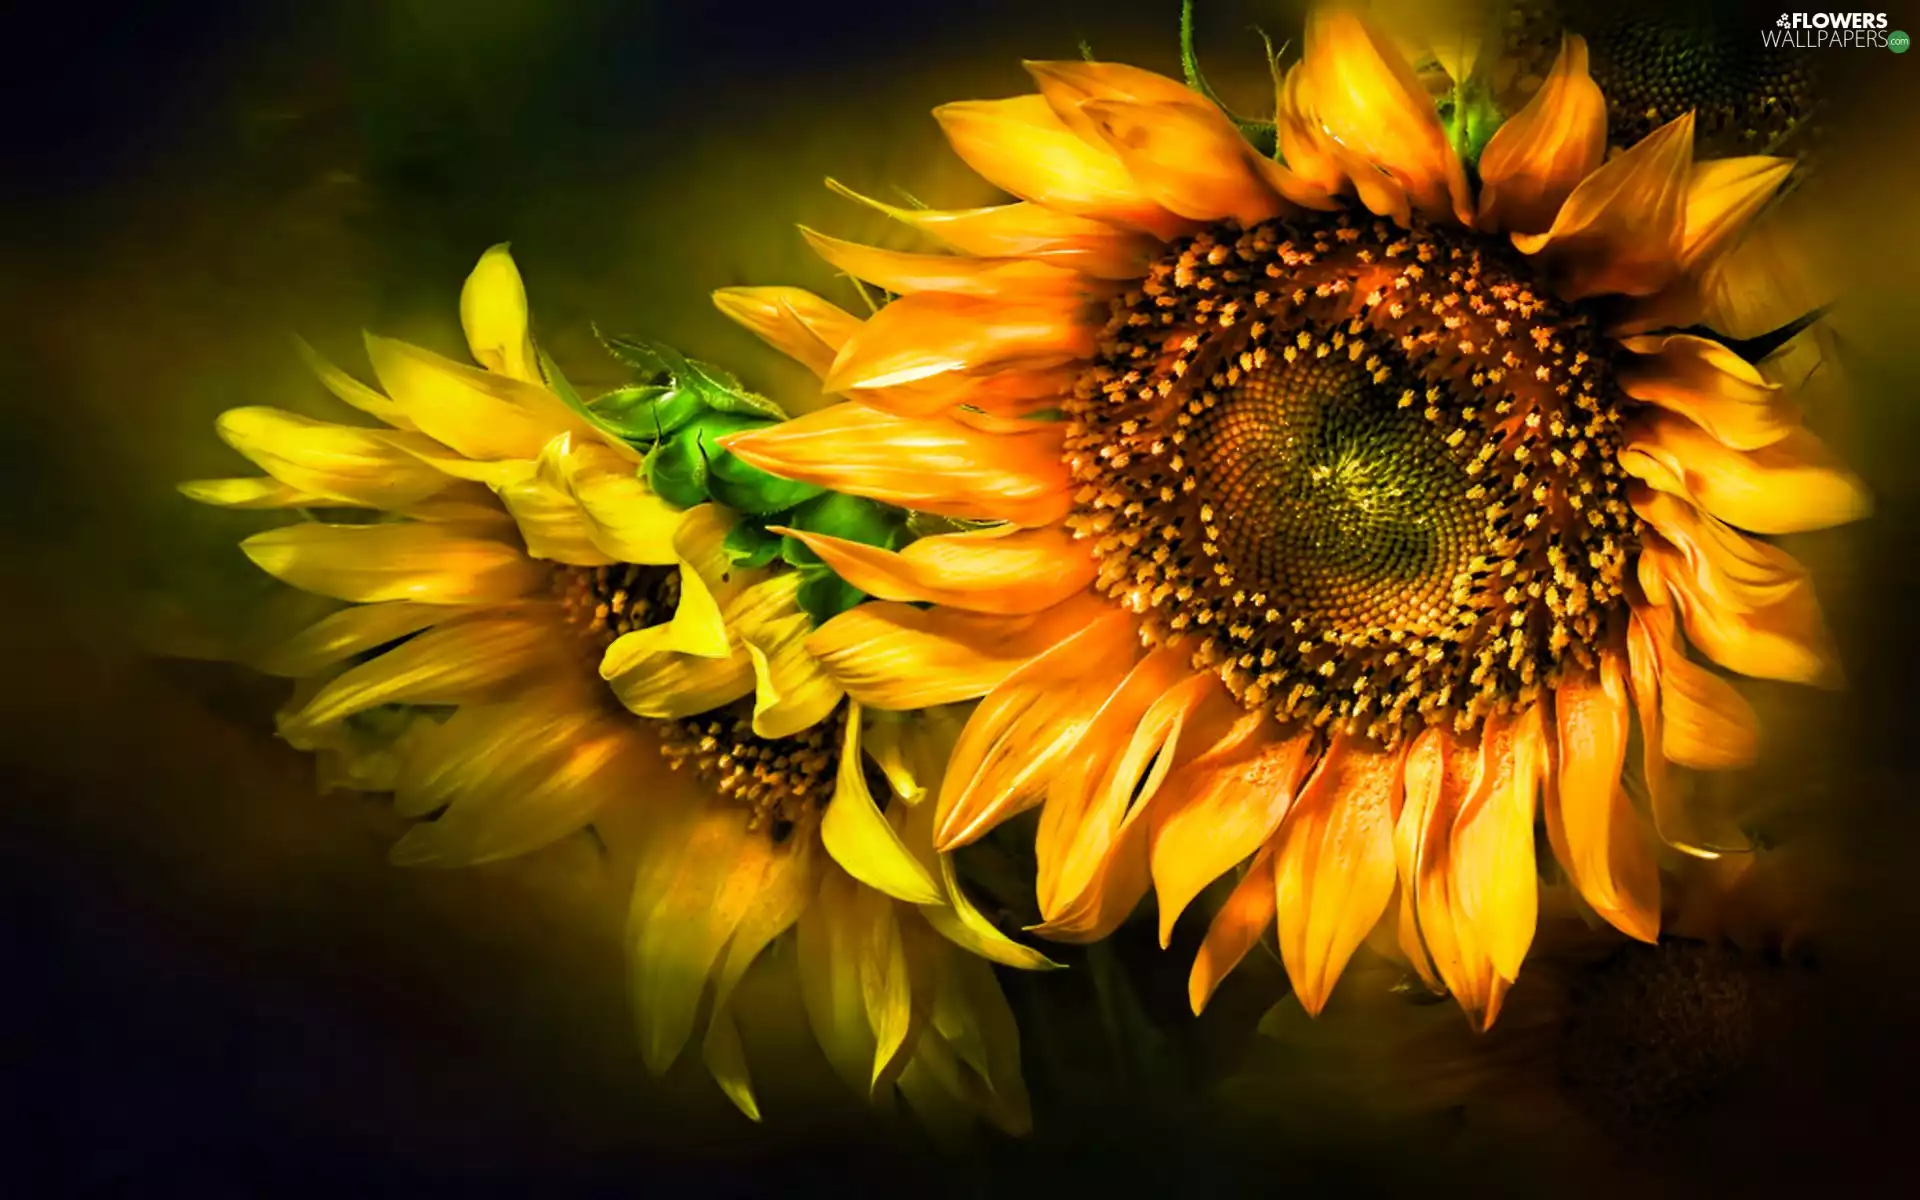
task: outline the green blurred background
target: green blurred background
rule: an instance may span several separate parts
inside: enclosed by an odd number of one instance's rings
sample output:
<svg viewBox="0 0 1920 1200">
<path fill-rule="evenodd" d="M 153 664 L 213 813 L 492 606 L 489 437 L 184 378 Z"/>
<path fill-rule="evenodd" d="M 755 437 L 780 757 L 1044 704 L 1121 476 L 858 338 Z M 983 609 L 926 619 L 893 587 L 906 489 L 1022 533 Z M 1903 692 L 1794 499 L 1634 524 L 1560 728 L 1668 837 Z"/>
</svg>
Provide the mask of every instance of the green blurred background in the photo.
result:
<svg viewBox="0 0 1920 1200">
<path fill-rule="evenodd" d="M 311 765 L 271 736 L 281 685 L 226 666 L 151 654 L 236 625 L 264 589 L 232 545 L 257 525 L 178 498 L 175 480 L 244 472 L 211 432 L 215 413 L 241 403 L 330 412 L 290 349 L 295 330 L 357 372 L 362 327 L 459 354 L 456 289 L 481 250 L 511 240 L 543 340 L 583 383 L 607 375 L 586 323 L 672 341 L 798 408 L 818 399 L 810 377 L 717 317 L 707 293 L 728 284 L 798 282 L 857 307 L 845 284 L 804 253 L 795 223 L 869 241 L 898 237 L 820 186 L 828 174 L 873 195 L 896 185 L 940 207 L 992 200 L 946 150 L 927 111 L 941 101 L 1025 91 L 1019 59 L 1097 54 L 1176 70 L 1174 0 L 905 6 L 860 2 L 774 6 L 517 1 L 270 4 L 214 1 L 190 6 L 65 6 L 12 48 L 0 309 L 12 334 L 0 352 L 6 705 L 0 843 L 7 985 L 0 1175 L 96 1192 L 177 1182 L 276 1192 L 456 1182 L 468 1190 L 746 1189 L 864 1184 L 944 1192 L 1065 1186 L 1266 1193 L 1287 1187 L 1592 1191 L 1716 1180 L 1753 1189 L 1891 1161 L 1912 1106 L 1916 816 L 1910 614 L 1917 590 L 1915 268 L 1909 227 L 1917 58 L 1851 59 L 1835 104 L 1828 253 L 1852 290 L 1839 311 L 1854 402 L 1812 415 L 1861 464 L 1879 499 L 1872 522 L 1795 546 L 1817 565 L 1854 686 L 1842 696 L 1755 687 L 1771 741 L 1762 767 L 1720 783 L 1768 812 L 1799 848 L 1792 890 L 1818 915 L 1820 956 L 1790 966 L 1792 1004 L 1742 1075 L 1672 1137 L 1564 1139 L 1516 1127 L 1481 1102 L 1424 1104 L 1377 1052 L 1378 1027 L 1333 1027 L 1324 1051 L 1255 1038 L 1253 1024 L 1283 990 L 1272 965 L 1243 972 L 1200 1024 L 1180 1016 L 1186 953 L 1157 954 L 1136 937 L 1041 993 L 1018 980 L 1041 1132 L 1025 1146 L 983 1139 L 958 1170 L 926 1157 L 918 1136 L 841 1098 L 810 1051 L 782 1052 L 803 1018 L 763 1023 L 758 1075 L 769 1128 L 749 1127 L 694 1069 L 649 1082 L 632 1047 L 619 969 L 620 890 L 583 841 L 500 867 L 450 874 L 399 872 L 383 862 L 398 826 L 376 801 L 314 794 Z M 1202 60 L 1243 111 L 1268 111 L 1256 21 L 1279 42 L 1298 35 L 1298 6 L 1213 0 L 1201 5 Z M 1145 1019 L 1161 1030 L 1123 1047 L 1098 1032 Z M 1214 1084 L 1245 1063 L 1256 1078 L 1217 1101 Z M 1448 1027 L 1444 1054 L 1486 1054 Z"/>
</svg>

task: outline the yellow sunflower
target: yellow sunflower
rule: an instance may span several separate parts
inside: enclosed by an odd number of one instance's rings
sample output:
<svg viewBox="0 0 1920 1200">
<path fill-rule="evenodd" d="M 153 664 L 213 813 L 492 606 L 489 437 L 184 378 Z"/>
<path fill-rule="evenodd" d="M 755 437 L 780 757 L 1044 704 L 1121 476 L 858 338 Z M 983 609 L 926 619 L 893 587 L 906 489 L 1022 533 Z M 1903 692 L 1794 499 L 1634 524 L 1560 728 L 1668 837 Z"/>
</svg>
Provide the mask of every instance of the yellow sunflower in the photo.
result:
<svg viewBox="0 0 1920 1200">
<path fill-rule="evenodd" d="M 1692 117 L 1683 115 L 1608 161 L 1604 101 L 1572 36 L 1533 98 L 1493 133 L 1470 176 L 1428 92 L 1392 44 L 1351 11 L 1312 13 L 1301 59 L 1277 84 L 1277 159 L 1262 155 L 1206 97 L 1150 71 L 1098 61 L 1029 63 L 1040 94 L 946 105 L 935 114 L 960 157 L 1019 202 L 965 211 L 888 210 L 956 253 L 904 254 L 808 235 L 829 262 L 898 296 L 865 321 L 787 288 L 722 292 L 720 305 L 852 400 L 724 443 L 744 460 L 790 478 L 987 524 L 893 552 L 808 534 L 805 543 L 856 586 L 882 599 L 829 621 L 807 643 L 852 698 L 885 709 L 983 697 L 958 741 L 939 800 L 936 844 L 950 850 L 1036 805 L 1040 931 L 1069 941 L 1102 937 L 1153 888 L 1163 934 L 1209 881 L 1247 864 L 1208 932 L 1189 981 L 1195 1010 L 1270 925 L 1300 1001 L 1316 1013 L 1367 932 L 1386 916 L 1411 959 L 1484 1027 L 1494 1019 L 1535 932 L 1535 822 L 1589 905 L 1628 934 L 1650 941 L 1659 923 L 1655 838 L 1699 856 L 1741 847 L 1739 829 L 1690 803 L 1684 767 L 1730 768 L 1753 758 L 1757 729 L 1747 702 L 1688 649 L 1741 674 L 1831 685 L 1838 673 L 1805 571 L 1763 536 L 1831 526 L 1867 511 L 1864 489 L 1801 424 L 1788 394 L 1720 342 L 1691 333 L 1649 332 L 1702 314 L 1701 284 L 1792 165 L 1772 157 L 1694 161 Z"/>
<path fill-rule="evenodd" d="M 235 409 L 219 418 L 219 433 L 267 476 L 182 484 L 190 498 L 227 506 L 298 510 L 309 519 L 247 538 L 242 549 L 268 574 L 344 605 L 254 662 L 298 682 L 279 729 L 292 745 L 321 754 L 324 784 L 392 793 L 398 814 L 419 820 L 391 851 L 398 865 L 461 867 L 521 854 L 592 825 L 636 872 L 630 920 L 631 977 L 645 1061 L 664 1072 L 699 1026 L 707 1065 L 732 1102 L 758 1119 L 732 1006 L 735 985 L 774 939 L 794 931 L 802 1002 L 828 1059 L 866 1095 L 900 1094 L 932 1122 L 971 1110 L 1014 1132 L 1029 1124 L 1012 1019 L 987 960 L 1041 968 L 1048 960 L 1000 934 L 968 901 L 948 860 L 932 851 L 933 792 L 957 722 L 944 713 L 864 715 L 804 652 L 809 581 L 834 581 L 763 554 L 779 544 L 718 503 L 675 504 L 648 481 L 667 481 L 686 500 L 703 491 L 755 498 L 747 467 L 722 479 L 699 438 L 766 418 L 701 415 L 700 399 L 742 400 L 704 364 L 677 363 L 701 388 L 648 384 L 583 403 L 531 341 L 523 283 L 504 246 L 482 257 L 461 295 L 461 316 L 477 368 L 371 335 L 368 352 L 383 395 L 305 351 L 327 388 L 386 427 L 325 423 L 270 408 Z M 647 453 L 618 430 L 639 410 L 652 434 Z M 693 478 L 665 470 L 677 447 L 700 464 Z M 833 516 L 832 497 L 794 512 Z"/>
</svg>

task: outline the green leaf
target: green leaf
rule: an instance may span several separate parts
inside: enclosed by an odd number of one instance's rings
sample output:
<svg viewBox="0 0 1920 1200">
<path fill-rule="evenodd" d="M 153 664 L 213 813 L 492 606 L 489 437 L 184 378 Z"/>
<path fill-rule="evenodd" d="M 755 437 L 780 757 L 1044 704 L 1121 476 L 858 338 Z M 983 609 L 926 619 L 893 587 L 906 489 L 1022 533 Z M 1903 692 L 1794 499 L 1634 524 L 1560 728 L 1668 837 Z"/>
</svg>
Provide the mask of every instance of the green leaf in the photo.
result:
<svg viewBox="0 0 1920 1200">
<path fill-rule="evenodd" d="M 770 532 L 755 521 L 741 521 L 732 528 L 723 541 L 722 547 L 732 566 L 747 569 L 757 569 L 767 566 L 780 555 L 785 538 Z"/>
<path fill-rule="evenodd" d="M 803 580 L 796 593 L 796 602 L 816 623 L 820 624 L 856 606 L 865 598 L 865 593 L 847 583 L 823 564 L 799 568 Z"/>
<path fill-rule="evenodd" d="M 594 399 L 588 407 L 610 427 L 619 430 L 621 436 L 630 442 L 651 442 L 676 431 L 705 410 L 699 393 L 686 388 L 667 385 L 643 384 L 617 388 Z"/>
</svg>

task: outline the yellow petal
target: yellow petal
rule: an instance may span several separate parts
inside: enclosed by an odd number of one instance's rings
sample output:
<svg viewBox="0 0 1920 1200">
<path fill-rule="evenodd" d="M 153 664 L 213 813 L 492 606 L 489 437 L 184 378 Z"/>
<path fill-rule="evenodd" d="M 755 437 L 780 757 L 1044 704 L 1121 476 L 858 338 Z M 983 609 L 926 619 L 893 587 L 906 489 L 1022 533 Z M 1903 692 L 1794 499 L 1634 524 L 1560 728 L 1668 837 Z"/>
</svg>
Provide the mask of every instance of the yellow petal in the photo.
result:
<svg viewBox="0 0 1920 1200">
<path fill-rule="evenodd" d="M 441 625 L 341 674 L 322 688 L 288 724 L 296 730 L 326 725 L 382 704 L 460 704 L 498 696 L 504 689 L 541 672 L 552 672 L 561 666 L 552 625 L 516 617 L 476 617 Z"/>
<path fill-rule="evenodd" d="M 542 383 L 529 330 L 528 303 L 523 281 L 504 242 L 486 250 L 465 282 L 460 299 L 461 321 L 473 358 L 488 370 L 536 385 Z"/>
<path fill-rule="evenodd" d="M 1685 498 L 1737 528 L 1765 534 L 1800 532 L 1844 523 L 1866 516 L 1872 507 L 1864 484 L 1836 461 L 1834 455 L 1812 433 L 1797 428 L 1775 443 L 1753 451 L 1732 450 L 1695 423 L 1671 413 L 1655 412 L 1633 423 L 1619 461 L 1627 473 L 1659 491 Z"/>
<path fill-rule="evenodd" d="M 1154 238 L 1029 202 L 961 210 L 934 210 L 893 206 L 857 193 L 830 179 L 827 185 L 836 193 L 877 210 L 965 254 L 989 257 L 1021 257 L 1069 267 L 1097 279 L 1134 279 L 1143 275 L 1160 245 Z"/>
<path fill-rule="evenodd" d="M 1023 65 L 1034 78 L 1041 95 L 1058 118 L 1086 143 L 1097 147 L 1103 142 L 1095 120 L 1083 111 L 1083 102 L 1112 100 L 1151 104 L 1164 104 L 1219 111 L 1210 101 L 1184 84 L 1154 72 L 1126 64 L 1077 60 L 1027 61 Z"/>
<path fill-rule="evenodd" d="M 1054 969 L 1061 966 L 1034 948 L 1015 941 L 999 930 L 973 902 L 959 879 L 952 855 L 935 851 L 932 839 L 936 811 L 934 805 L 922 803 L 912 809 L 901 825 L 901 838 L 939 885 L 941 902 L 922 906 L 918 909 L 931 928 L 950 942 L 968 952 L 1003 965 L 1026 970 Z"/>
<path fill-rule="evenodd" d="M 411 440 L 419 450 L 431 449 L 431 443 L 418 435 L 337 425 L 270 408 L 249 407 L 226 410 L 215 422 L 219 436 L 270 475 L 299 490 L 360 505 L 388 509 L 400 509 L 452 486 L 456 482 L 398 446 Z"/>
<path fill-rule="evenodd" d="M 809 1022 L 830 1064 L 848 1085 L 863 1094 L 870 1090 L 877 1044 L 868 1020 L 861 961 L 869 952 L 867 947 L 877 941 L 873 925 L 894 920 L 886 899 L 866 891 L 854 879 L 837 871 L 824 871 L 818 894 L 798 922 L 796 944 L 802 998 Z"/>
<path fill-rule="evenodd" d="M 1631 721 L 1631 709 L 1620 654 L 1602 650 L 1597 670 L 1565 675 L 1555 692 L 1557 774 L 1550 776 L 1545 805 L 1546 824 L 1555 853 L 1579 893 L 1595 911 L 1624 933 L 1650 943 L 1657 939 L 1660 925 L 1660 886 L 1657 866 L 1645 832 L 1621 781 Z"/>
<path fill-rule="evenodd" d="M 1669 762 L 1712 769 L 1742 765 L 1754 759 L 1758 726 L 1750 707 L 1726 682 L 1690 662 L 1678 644 L 1672 611 L 1657 605 L 1637 605 L 1632 611 L 1628 629 L 1629 677 L 1639 719 L 1644 773 L 1655 830 L 1666 845 L 1704 859 L 1751 848 L 1744 834 L 1732 822 L 1688 804 L 1684 783 L 1668 770 Z"/>
<path fill-rule="evenodd" d="M 930 603 L 977 612 L 1011 614 L 1037 612 L 1063 601 L 1093 583 L 1094 561 L 1062 525 L 1030 530 L 1005 527 L 920 538 L 897 552 L 820 534 L 776 529 L 803 542 L 848 583 L 881 600 Z"/>
<path fill-rule="evenodd" d="M 355 605 L 325 617 L 252 662 L 253 667 L 267 673 L 291 678 L 312 677 L 326 668 L 439 623 L 469 614 L 474 609 L 462 606 L 421 604 L 409 601 L 392 601 L 382 603 Z"/>
<path fill-rule="evenodd" d="M 1244 957 L 1275 919 L 1276 890 L 1271 849 L 1264 847 L 1256 855 L 1249 868 L 1213 918 L 1191 969 L 1188 988 L 1190 1005 L 1196 1016 L 1201 1013 L 1220 983 Z"/>
<path fill-rule="evenodd" d="M 1324 7 L 1309 14 L 1300 70 L 1303 75 L 1296 101 L 1331 142 L 1347 147 L 1386 174 L 1405 192 L 1413 209 L 1431 218 L 1451 215 L 1465 225 L 1473 219 L 1463 167 L 1448 140 L 1430 95 L 1397 49 L 1353 11 Z"/>
<path fill-rule="evenodd" d="M 1411 223 L 1411 205 L 1405 188 L 1377 165 L 1330 134 L 1314 108 L 1307 70 L 1299 64 L 1286 73 L 1277 92 L 1276 121 L 1279 148 L 1290 172 L 1310 191 L 1330 195 L 1342 192 L 1350 184 L 1366 209 L 1405 226 Z M 1303 205 L 1311 202 L 1292 190 L 1284 194 Z"/>
<path fill-rule="evenodd" d="M 824 847 L 851 876 L 886 894 L 910 904 L 941 904 L 942 892 L 925 866 L 912 854 L 886 815 L 882 813 L 865 782 L 865 763 L 860 740 L 861 709 L 857 702 L 849 703 L 835 789 L 820 826 Z"/>
<path fill-rule="evenodd" d="M 754 668 L 756 697 L 752 726 L 756 736 L 773 739 L 790 737 L 823 721 L 839 704 L 845 693 L 804 649 L 805 640 L 814 630 L 812 618 L 803 612 L 794 612 L 782 617 L 763 618 L 740 626 L 738 631 Z"/>
<path fill-rule="evenodd" d="M 590 542 L 613 562 L 666 565 L 676 562 L 675 539 L 685 513 L 654 493 L 622 455 L 602 443 L 564 434 L 553 443 L 556 481 L 578 507 L 579 519 Z"/>
<path fill-rule="evenodd" d="M 642 851 L 628 926 L 629 976 L 644 1060 L 655 1074 L 666 1071 L 691 1035 L 700 1003 L 713 979 L 717 1004 L 765 945 L 799 918 L 814 890 L 813 838 L 801 830 L 776 845 L 763 831 L 749 829 L 739 810 L 682 793 L 679 805 L 653 834 Z"/>
<path fill-rule="evenodd" d="M 771 427 L 723 438 L 721 444 L 744 461 L 779 475 L 907 508 L 967 519 L 1006 521 L 1025 526 L 1042 526 L 1062 519 L 1071 507 L 1070 479 L 1061 458 L 1064 425 L 1041 426 L 1022 434 L 1000 435 L 981 432 L 946 418 L 898 418 L 854 404 L 838 404 Z"/>
<path fill-rule="evenodd" d="M 1605 292 L 1641 297 L 1661 290 L 1678 272 L 1684 246 L 1686 186 L 1692 167 L 1694 117 L 1690 112 L 1655 131 L 1587 177 L 1573 190 L 1544 234 L 1514 233 L 1512 241 L 1525 255 L 1543 254 L 1558 294 L 1575 301 Z"/>
<path fill-rule="evenodd" d="M 1042 96 L 1032 95 L 1000 100 L 950 103 L 933 111 L 954 150 L 976 173 L 1011 194 L 1068 214 L 1086 217 L 1168 239 L 1187 231 L 1188 225 L 1150 200 L 1115 156 L 1080 139 L 1062 122 Z"/>
<path fill-rule="evenodd" d="M 1461 807 L 1452 832 L 1452 888 L 1459 917 L 1471 923 L 1497 974 L 1509 982 L 1516 979 L 1534 935 L 1538 910 L 1537 868 L 1533 836 L 1537 799 L 1546 764 L 1542 708 L 1536 702 L 1514 717 L 1489 717 L 1482 738 L 1489 743 L 1481 785 Z"/>
<path fill-rule="evenodd" d="M 589 439 L 599 436 L 554 394 L 530 382 L 458 364 L 420 348 L 369 334 L 366 339 L 369 357 L 383 388 L 420 430 L 471 459 L 534 459 L 553 436 L 567 431 Z"/>
<path fill-rule="evenodd" d="M 1048 788 L 1035 843 L 1037 864 L 1036 891 L 1046 936 L 1088 938 L 1099 934 L 1082 919 L 1101 907 L 1097 893 L 1109 884 L 1102 877 L 1111 857 L 1118 853 L 1122 824 L 1151 801 L 1170 768 L 1185 719 L 1203 699 L 1212 676 L 1194 676 L 1185 650 L 1159 649 L 1143 658 L 1103 703 L 1066 764 Z M 1142 891 L 1146 881 L 1143 860 L 1139 874 Z"/>
<path fill-rule="evenodd" d="M 720 311 L 779 351 L 801 363 L 818 376 L 825 376 L 841 346 L 863 324 L 859 318 L 804 289 L 789 287 L 731 287 L 713 292 L 713 301 Z"/>
<path fill-rule="evenodd" d="M 1636 357 L 1622 358 L 1617 378 L 1623 391 L 1637 399 L 1647 401 L 1692 420 L 1732 450 L 1753 450 L 1782 440 L 1799 424 L 1799 413 L 1785 397 L 1783 388 L 1766 380 L 1755 368 L 1722 343 L 1690 335 L 1623 338 L 1622 345 Z"/>
<path fill-rule="evenodd" d="M 242 510 L 296 508 L 339 503 L 338 499 L 302 491 L 271 477 L 234 478 L 186 481 L 176 485 L 178 491 L 193 501 L 212 506 Z"/>
<path fill-rule="evenodd" d="M 1278 736 L 1249 721 L 1246 737 L 1187 766 L 1167 790 L 1179 792 L 1181 802 L 1156 823 L 1151 842 L 1150 864 L 1158 901 L 1161 947 L 1168 946 L 1175 923 L 1188 904 L 1212 881 L 1265 845 L 1285 817 L 1313 760 L 1315 734 L 1309 729 Z"/>
<path fill-rule="evenodd" d="M 1281 956 L 1301 1003 L 1311 1015 L 1320 1012 L 1349 958 L 1381 916 L 1390 900 L 1395 876 L 1392 830 L 1401 783 L 1402 751 L 1380 752 L 1344 735 L 1336 735 L 1289 813 L 1273 845 Z"/>
<path fill-rule="evenodd" d="M 1471 743 L 1460 740 L 1447 728 L 1426 729 L 1408 750 L 1406 803 L 1395 831 L 1396 856 L 1411 919 L 1413 948 L 1423 952 L 1415 961 L 1425 974 L 1437 975 L 1478 1030 L 1489 1029 L 1499 1013 L 1509 983 L 1494 968 L 1491 955 L 1476 924 L 1466 918 L 1459 891 L 1455 829 L 1462 811 L 1488 792 L 1495 782 L 1492 758 L 1498 743 L 1484 736 Z"/>
<path fill-rule="evenodd" d="M 940 793 L 935 845 L 947 851 L 976 839 L 1005 819 L 1041 801 L 1053 778 L 1076 747 L 1097 710 L 1130 669 L 1140 650 L 1131 615 L 1112 608 L 1088 616 L 1085 623 L 1003 680 L 980 702 L 956 742 Z"/>
<path fill-rule="evenodd" d="M 358 381 L 320 355 L 303 339 L 295 337 L 296 348 L 302 359 L 330 392 L 353 407 L 374 416 L 393 428 L 412 431 L 417 426 L 392 399 Z"/>
<path fill-rule="evenodd" d="M 258 567 L 291 585 L 344 600 L 364 603 L 410 599 L 426 603 L 499 603 L 529 594 L 546 582 L 547 570 L 504 542 L 468 536 L 442 525 L 409 522 L 365 525 L 304 524 L 266 531 L 243 540 L 240 547 Z"/>
<path fill-rule="evenodd" d="M 720 1089 L 742 1114 L 757 1123 L 762 1117 L 752 1086 L 742 1042 L 730 1008 L 717 1008 L 710 1017 L 706 1036 L 703 1041 L 703 1060 Z"/>
<path fill-rule="evenodd" d="M 1020 297 L 1005 302 L 991 297 L 930 292 L 903 297 L 885 306 L 845 342 L 822 386 L 830 392 L 858 393 L 924 383 L 951 372 L 976 373 L 999 368 L 1046 368 L 1090 357 L 1103 315 L 1082 296 L 1071 292 Z"/>
<path fill-rule="evenodd" d="M 808 640 L 807 649 L 855 701 L 887 709 L 914 709 L 975 699 L 986 694 L 1034 656 L 1059 643 L 1104 607 L 1089 597 L 1078 597 L 1041 613 L 1019 617 L 998 617 L 945 609 L 920 609 L 892 602 L 870 602 L 829 620 Z"/>
<path fill-rule="evenodd" d="M 1112 285 L 1095 283 L 1069 267 L 1018 258 L 988 258 L 906 252 L 861 245 L 822 234 L 803 226 L 801 232 L 817 255 L 840 270 L 901 297 L 925 291 L 982 297 L 1005 303 L 1056 296 L 1085 297 L 1112 292 Z"/>
<path fill-rule="evenodd" d="M 1737 238 L 1708 258 L 1695 284 L 1699 306 L 1697 319 L 1686 313 L 1675 324 L 1698 322 L 1735 339 L 1758 338 L 1834 301 L 1841 290 L 1840 263 L 1845 262 L 1844 245 L 1853 232 L 1844 209 L 1814 188 L 1799 188 L 1749 222 Z"/>
<path fill-rule="evenodd" d="M 1792 159 L 1762 156 L 1752 156 L 1712 160 L 1694 165 L 1690 175 L 1685 202 L 1684 232 L 1680 260 L 1685 270 L 1702 269 L 1734 244 L 1750 222 L 1790 174 L 1795 163 Z"/>
<path fill-rule="evenodd" d="M 1280 215 L 1286 206 L 1256 165 L 1257 153 L 1217 108 L 1186 103 L 1148 103 L 1118 100 L 1092 100 L 1081 103 L 1080 112 L 1126 167 L 1144 193 L 1170 212 L 1199 222 L 1230 218 L 1250 226 Z"/>
<path fill-rule="evenodd" d="M 1843 685 L 1836 654 L 1805 568 L 1778 547 L 1745 537 L 1687 503 L 1665 494 L 1643 491 L 1632 498 L 1636 511 L 1660 534 L 1642 548 L 1641 571 L 1657 571 L 1663 588 L 1672 596 L 1690 640 L 1712 660 L 1741 674 L 1828 687 Z"/>
<path fill-rule="evenodd" d="M 1478 164 L 1482 183 L 1478 216 L 1481 227 L 1531 233 L 1550 228 L 1558 211 L 1576 186 L 1602 164 L 1606 148 L 1606 107 L 1604 98 L 1588 72 L 1588 50 L 1583 37 L 1566 35 L 1548 77 L 1528 103 L 1504 123 L 1487 143 Z"/>
</svg>

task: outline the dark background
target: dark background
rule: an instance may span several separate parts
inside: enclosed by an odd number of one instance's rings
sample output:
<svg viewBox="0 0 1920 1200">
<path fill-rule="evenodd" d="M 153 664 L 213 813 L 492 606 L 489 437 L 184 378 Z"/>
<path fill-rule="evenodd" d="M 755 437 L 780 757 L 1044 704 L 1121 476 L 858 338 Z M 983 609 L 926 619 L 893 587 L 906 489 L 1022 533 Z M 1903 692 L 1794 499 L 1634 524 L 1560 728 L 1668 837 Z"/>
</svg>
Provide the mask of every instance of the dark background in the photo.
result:
<svg viewBox="0 0 1920 1200">
<path fill-rule="evenodd" d="M 829 172 L 875 195 L 894 181 L 941 207 L 989 200 L 943 148 L 926 110 L 944 100 L 1024 91 L 1019 57 L 1073 57 L 1077 45 L 1173 72 L 1177 2 L 968 4 L 249 3 L 190 5 L 58 5 L 10 31 L 0 229 L 0 479 L 5 480 L 0 811 L 0 1187 L 17 1194 L 143 1195 L 171 1185 L 259 1195 L 454 1187 L 478 1194 L 893 1189 L 965 1194 L 1075 1187 L 1121 1191 L 1602 1191 L 1716 1186 L 1757 1193 L 1911 1170 L 1916 924 L 1911 618 L 1916 520 L 1910 137 L 1920 58 L 1855 58 L 1843 90 L 1858 120 L 1835 165 L 1855 299 L 1846 316 L 1855 407 L 1817 415 L 1860 463 L 1880 499 L 1871 523 L 1796 547 L 1817 565 L 1854 685 L 1844 696 L 1755 689 L 1771 737 L 1768 761 L 1737 778 L 1799 846 L 1788 888 L 1815 914 L 1817 954 L 1766 967 L 1788 1000 L 1734 1080 L 1659 1137 L 1607 1130 L 1572 1147 L 1501 1118 L 1499 1096 L 1531 1094 L 1493 1075 L 1493 1100 L 1412 1113 L 1392 1071 L 1288 1060 L 1228 1103 L 1210 1099 L 1228 1063 L 1253 1062 L 1252 1024 L 1281 991 L 1271 969 L 1237 977 L 1204 1023 L 1175 1012 L 1187 957 L 1121 941 L 1117 971 L 1164 1032 L 1127 1051 L 1090 1035 L 1098 963 L 1038 998 L 1018 980 L 1040 1133 L 1018 1146 L 988 1137 L 954 1160 L 837 1095 L 816 1060 L 756 1067 L 769 1126 L 749 1127 L 692 1068 L 655 1084 L 633 1053 L 618 968 L 619 897 L 581 844 L 480 871 L 421 875 L 383 865 L 396 826 L 374 801 L 313 794 L 311 766 L 271 737 L 280 685 L 219 665 L 154 656 L 193 624 L 231 630 L 259 589 L 231 545 L 253 526 L 178 499 L 172 481 L 242 471 L 210 434 L 213 414 L 241 402 L 323 411 L 288 348 L 294 328 L 351 366 L 361 325 L 457 352 L 456 287 L 482 248 L 511 238 L 546 341 L 591 379 L 586 320 L 643 331 L 723 362 L 788 402 L 807 402 L 806 379 L 711 313 L 707 292 L 737 282 L 840 286 L 801 252 L 795 221 L 858 238 L 880 231 L 818 185 Z M 1202 51 L 1233 102 L 1265 112 L 1254 20 L 1283 40 L 1299 28 L 1295 10 L 1223 0 L 1202 6 Z M 1734 24 L 1746 38 L 1775 15 L 1769 8 Z"/>
</svg>

